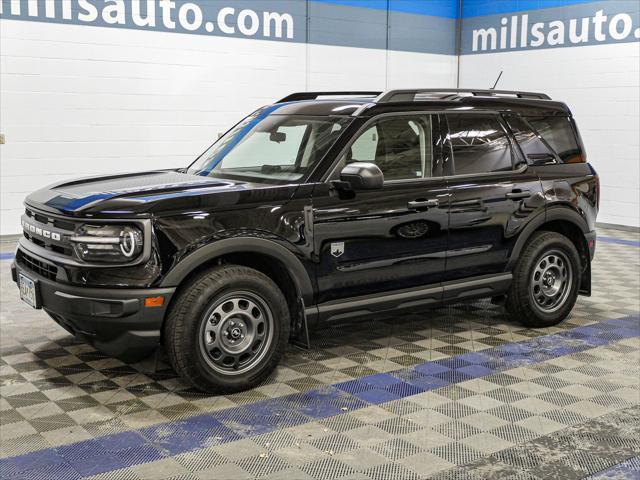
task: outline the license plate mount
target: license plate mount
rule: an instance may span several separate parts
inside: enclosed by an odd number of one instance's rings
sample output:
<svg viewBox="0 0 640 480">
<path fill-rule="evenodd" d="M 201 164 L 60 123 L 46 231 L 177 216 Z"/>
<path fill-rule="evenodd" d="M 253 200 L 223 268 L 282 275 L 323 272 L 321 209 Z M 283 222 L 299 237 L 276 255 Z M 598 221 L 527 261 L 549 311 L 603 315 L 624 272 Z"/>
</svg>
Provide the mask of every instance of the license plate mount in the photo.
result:
<svg viewBox="0 0 640 480">
<path fill-rule="evenodd" d="M 23 274 L 19 272 L 19 286 L 20 296 L 21 300 L 36 309 L 42 308 L 41 307 L 39 300 L 38 284 L 37 280 L 34 280 Z"/>
</svg>

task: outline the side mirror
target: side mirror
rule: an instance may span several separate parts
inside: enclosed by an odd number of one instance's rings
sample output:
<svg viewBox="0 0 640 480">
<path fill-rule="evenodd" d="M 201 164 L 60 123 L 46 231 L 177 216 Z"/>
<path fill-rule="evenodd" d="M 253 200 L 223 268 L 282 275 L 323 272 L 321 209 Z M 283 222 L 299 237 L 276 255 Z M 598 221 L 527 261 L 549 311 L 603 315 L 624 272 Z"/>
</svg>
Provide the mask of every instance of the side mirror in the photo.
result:
<svg viewBox="0 0 640 480">
<path fill-rule="evenodd" d="M 378 189 L 382 188 L 384 181 L 384 177 L 383 173 L 378 166 L 372 163 L 364 162 L 353 162 L 345 166 L 340 173 L 340 180 L 343 182 L 348 182 L 354 190 L 363 190 Z"/>
</svg>

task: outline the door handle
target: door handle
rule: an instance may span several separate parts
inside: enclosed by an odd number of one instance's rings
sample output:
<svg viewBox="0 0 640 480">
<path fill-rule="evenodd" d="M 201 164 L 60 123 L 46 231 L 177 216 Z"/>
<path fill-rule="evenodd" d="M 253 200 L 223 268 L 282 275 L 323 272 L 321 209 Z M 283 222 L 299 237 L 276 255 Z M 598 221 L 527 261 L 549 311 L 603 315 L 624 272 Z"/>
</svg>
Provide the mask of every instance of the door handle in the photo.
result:
<svg viewBox="0 0 640 480">
<path fill-rule="evenodd" d="M 523 190 L 513 190 L 513 191 L 506 194 L 505 197 L 512 200 L 528 198 L 532 196 L 531 191 L 527 190 L 521 191 Z"/>
<path fill-rule="evenodd" d="M 427 200 L 417 200 L 408 202 L 408 208 L 416 210 L 417 209 L 426 209 L 439 206 L 439 202 L 438 199 L 431 199 Z"/>
</svg>

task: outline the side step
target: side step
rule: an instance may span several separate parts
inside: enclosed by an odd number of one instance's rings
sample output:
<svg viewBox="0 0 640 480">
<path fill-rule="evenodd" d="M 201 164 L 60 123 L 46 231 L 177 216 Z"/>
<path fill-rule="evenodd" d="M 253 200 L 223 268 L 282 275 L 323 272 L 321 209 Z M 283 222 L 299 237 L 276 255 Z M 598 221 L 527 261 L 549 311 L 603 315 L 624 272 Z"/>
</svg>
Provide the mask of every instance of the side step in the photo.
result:
<svg viewBox="0 0 640 480">
<path fill-rule="evenodd" d="M 378 313 L 412 309 L 439 304 L 445 302 L 452 302 L 476 298 L 489 297 L 497 297 L 507 292 L 512 280 L 512 273 L 502 273 L 479 276 L 459 281 L 455 281 L 412 289 L 406 289 L 382 293 L 377 293 L 353 298 L 336 300 L 305 308 L 304 320 L 305 324 L 315 325 L 322 321 L 331 321 L 364 316 Z"/>
</svg>

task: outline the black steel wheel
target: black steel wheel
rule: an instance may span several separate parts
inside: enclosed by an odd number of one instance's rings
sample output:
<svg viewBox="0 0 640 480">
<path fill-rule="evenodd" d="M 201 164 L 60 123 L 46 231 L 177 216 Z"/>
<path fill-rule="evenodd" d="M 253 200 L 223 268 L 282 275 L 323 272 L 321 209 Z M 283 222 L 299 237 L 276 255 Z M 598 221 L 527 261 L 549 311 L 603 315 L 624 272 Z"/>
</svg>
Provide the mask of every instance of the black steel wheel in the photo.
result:
<svg viewBox="0 0 640 480">
<path fill-rule="evenodd" d="M 289 338 L 290 318 L 287 302 L 279 288 L 269 277 L 252 268 L 234 265 L 222 265 L 211 269 L 193 278 L 181 287 L 171 307 L 164 328 L 163 337 L 172 365 L 178 374 L 198 389 L 213 393 L 225 393 L 238 391 L 257 386 L 275 369 L 283 353 Z"/>
<path fill-rule="evenodd" d="M 552 313 L 563 307 L 570 295 L 573 276 L 573 267 L 566 254 L 560 250 L 552 250 L 542 255 L 534 269 L 530 283 L 530 292 L 533 298 L 535 305 L 543 312 L 548 313 Z"/>
<path fill-rule="evenodd" d="M 524 248 L 513 271 L 513 280 L 505 304 L 507 312 L 515 321 L 519 321 L 530 327 L 546 327 L 556 325 L 565 319 L 575 304 L 579 289 L 581 262 L 577 249 L 570 239 L 556 232 L 541 231 L 534 234 Z"/>
<path fill-rule="evenodd" d="M 206 313 L 201 324 L 201 336 L 200 347 L 204 356 L 211 368 L 223 374 L 239 375 L 251 369 L 255 364 L 260 362 L 269 348 L 273 339 L 274 322 L 273 315 L 269 306 L 265 300 L 252 292 L 243 291 L 229 293 L 214 301 Z"/>
</svg>

